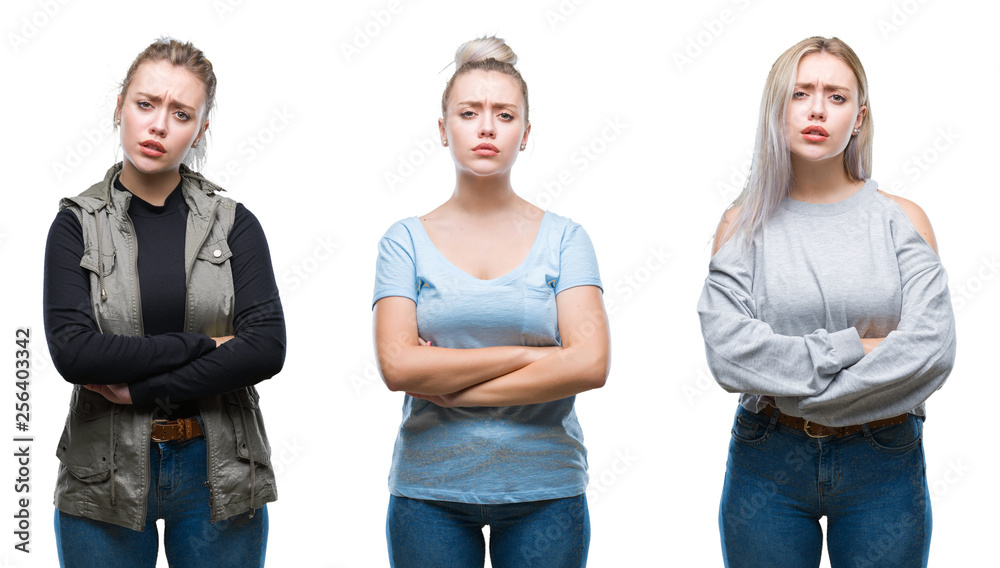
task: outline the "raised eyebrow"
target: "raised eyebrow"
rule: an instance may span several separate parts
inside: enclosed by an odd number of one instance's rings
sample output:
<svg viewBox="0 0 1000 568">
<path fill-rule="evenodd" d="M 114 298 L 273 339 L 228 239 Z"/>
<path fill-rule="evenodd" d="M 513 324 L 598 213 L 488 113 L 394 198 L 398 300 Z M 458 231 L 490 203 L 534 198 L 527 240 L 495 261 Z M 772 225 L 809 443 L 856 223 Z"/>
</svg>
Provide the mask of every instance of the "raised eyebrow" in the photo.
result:
<svg viewBox="0 0 1000 568">
<path fill-rule="evenodd" d="M 826 92 L 839 91 L 851 93 L 851 89 L 847 87 L 829 84 L 825 84 L 824 89 Z M 796 83 L 794 88 L 798 90 L 807 90 L 815 88 L 815 83 Z"/>
<path fill-rule="evenodd" d="M 158 103 L 163 101 L 161 96 L 143 92 L 135 92 L 136 96 L 140 98 L 149 100 Z M 194 107 L 175 100 L 171 102 L 172 104 L 190 114 L 194 114 Z"/>
<path fill-rule="evenodd" d="M 465 106 L 476 108 L 483 108 L 484 104 L 480 101 L 461 101 L 456 104 L 460 107 Z M 490 104 L 491 106 L 499 108 L 514 110 L 518 110 L 518 105 L 511 103 L 507 103 L 495 102 Z"/>
</svg>

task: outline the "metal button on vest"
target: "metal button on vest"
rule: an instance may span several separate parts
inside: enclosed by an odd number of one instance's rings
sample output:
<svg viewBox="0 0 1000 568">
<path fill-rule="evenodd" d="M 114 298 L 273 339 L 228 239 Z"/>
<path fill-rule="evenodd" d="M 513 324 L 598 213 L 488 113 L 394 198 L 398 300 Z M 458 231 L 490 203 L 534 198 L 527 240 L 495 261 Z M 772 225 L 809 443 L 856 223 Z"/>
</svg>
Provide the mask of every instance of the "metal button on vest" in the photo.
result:
<svg viewBox="0 0 1000 568">
<path fill-rule="evenodd" d="M 222 251 L 218 249 L 217 249 L 213 251 L 213 256 L 216 258 L 218 258 L 222 256 Z"/>
</svg>

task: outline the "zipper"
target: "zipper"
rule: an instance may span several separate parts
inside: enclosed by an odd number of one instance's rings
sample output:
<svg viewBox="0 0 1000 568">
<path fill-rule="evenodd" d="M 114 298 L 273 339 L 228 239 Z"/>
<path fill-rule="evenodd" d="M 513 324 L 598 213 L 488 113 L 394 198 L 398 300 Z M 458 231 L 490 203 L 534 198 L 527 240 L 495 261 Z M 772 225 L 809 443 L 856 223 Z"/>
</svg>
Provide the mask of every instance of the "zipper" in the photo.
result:
<svg viewBox="0 0 1000 568">
<path fill-rule="evenodd" d="M 124 205 L 124 217 L 128 226 L 128 242 L 132 266 L 132 275 L 134 279 L 136 299 L 139 337 L 144 337 L 144 326 L 142 316 L 141 292 L 138 277 L 136 236 L 133 222 L 128 214 L 128 207 L 131 196 L 127 196 Z M 142 501 L 142 514 L 140 518 L 145 519 L 148 513 L 148 493 L 151 489 L 150 484 L 151 477 L 150 472 L 149 452 L 150 434 L 144 427 L 142 431 L 146 434 L 143 438 L 142 449 L 146 472 L 145 492 Z"/>
<path fill-rule="evenodd" d="M 128 233 L 131 260 L 132 264 L 132 275 L 135 280 L 136 304 L 138 307 L 137 313 L 138 331 L 138 337 L 144 337 L 144 326 L 142 316 L 141 289 L 140 291 L 137 263 L 137 250 L 134 226 L 127 212 L 128 200 L 126 200 L 124 217 L 128 224 L 129 234 Z"/>
<path fill-rule="evenodd" d="M 205 243 L 210 233 L 220 201 L 218 198 L 214 203 L 209 216 L 206 228 L 192 257 L 186 267 L 185 297 L 186 313 L 186 319 L 185 326 L 189 332 L 193 332 L 193 313 L 190 301 L 190 280 L 198 254 Z M 209 491 L 210 519 L 214 516 L 216 510 L 214 498 L 215 492 L 212 483 L 213 476 L 212 459 L 211 433 L 208 422 L 205 418 L 199 403 L 199 412 L 202 416 L 202 420 L 206 445 L 206 485 Z"/>
<path fill-rule="evenodd" d="M 211 455 L 212 455 L 211 446 L 211 433 L 208 422 L 203 417 L 202 423 L 206 445 L 206 479 L 205 484 L 209 492 L 210 518 L 210 522 L 215 522 L 214 515 L 216 510 L 215 501 L 215 491 L 212 483 L 213 475 Z M 199 404 L 199 412 L 201 415 L 201 408 Z"/>
</svg>

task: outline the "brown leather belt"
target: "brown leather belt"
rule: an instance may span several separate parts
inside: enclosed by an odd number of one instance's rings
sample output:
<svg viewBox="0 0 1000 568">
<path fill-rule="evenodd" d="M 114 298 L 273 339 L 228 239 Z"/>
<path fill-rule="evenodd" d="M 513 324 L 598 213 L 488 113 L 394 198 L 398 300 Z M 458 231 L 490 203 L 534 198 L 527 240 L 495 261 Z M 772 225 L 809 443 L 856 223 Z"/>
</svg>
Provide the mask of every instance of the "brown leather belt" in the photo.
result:
<svg viewBox="0 0 1000 568">
<path fill-rule="evenodd" d="M 778 422 L 782 424 L 804 432 L 809 436 L 815 438 L 821 438 L 830 436 L 841 437 L 861 432 L 863 425 L 853 425 L 841 427 L 831 427 L 815 423 L 805 419 L 784 414 L 779 414 Z M 902 414 L 898 416 L 866 423 L 869 429 L 892 425 L 901 424 L 907 420 L 908 414 Z M 768 405 L 760 413 L 772 418 L 775 412 L 774 407 Z"/>
<path fill-rule="evenodd" d="M 151 439 L 156 442 L 177 441 L 186 441 L 204 435 L 201 425 L 196 417 L 192 417 L 169 421 L 165 420 L 154 420 L 152 426 Z"/>
</svg>

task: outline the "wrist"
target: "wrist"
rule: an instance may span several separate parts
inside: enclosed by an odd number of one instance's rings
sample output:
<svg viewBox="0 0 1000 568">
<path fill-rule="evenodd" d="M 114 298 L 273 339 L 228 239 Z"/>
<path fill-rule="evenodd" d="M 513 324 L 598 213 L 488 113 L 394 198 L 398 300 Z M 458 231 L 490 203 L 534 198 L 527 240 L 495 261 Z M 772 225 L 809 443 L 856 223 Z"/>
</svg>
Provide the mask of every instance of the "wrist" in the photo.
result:
<svg viewBox="0 0 1000 568">
<path fill-rule="evenodd" d="M 523 348 L 526 354 L 525 358 L 523 362 L 525 366 L 542 359 L 550 354 L 562 349 L 558 346 L 532 347 L 527 346 Z"/>
</svg>

